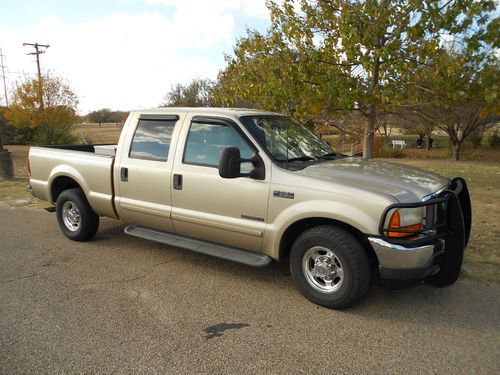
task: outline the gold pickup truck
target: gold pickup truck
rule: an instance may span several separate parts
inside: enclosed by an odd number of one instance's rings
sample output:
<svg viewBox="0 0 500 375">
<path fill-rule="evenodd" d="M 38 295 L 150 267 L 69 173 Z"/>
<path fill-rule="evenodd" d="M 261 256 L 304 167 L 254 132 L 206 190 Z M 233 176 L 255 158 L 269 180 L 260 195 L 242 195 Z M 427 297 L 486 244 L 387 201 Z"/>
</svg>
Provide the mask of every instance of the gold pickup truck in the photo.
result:
<svg viewBox="0 0 500 375">
<path fill-rule="evenodd" d="M 313 302 L 331 308 L 341 308 L 353 305 L 367 293 L 372 273 L 389 280 L 415 280 L 439 287 L 453 284 L 458 278 L 471 227 L 471 205 L 466 183 L 462 178 L 450 179 L 418 169 L 376 160 L 366 161 L 332 152 L 332 148 L 292 118 L 274 113 L 243 109 L 201 108 L 166 108 L 130 112 L 117 145 L 78 145 L 30 148 L 30 190 L 37 197 L 55 204 L 58 223 L 63 233 L 71 240 L 87 241 L 97 233 L 100 215 L 131 223 L 124 229 L 127 234 L 254 266 L 264 266 L 273 260 L 288 263 L 294 280 L 302 293 Z"/>
</svg>

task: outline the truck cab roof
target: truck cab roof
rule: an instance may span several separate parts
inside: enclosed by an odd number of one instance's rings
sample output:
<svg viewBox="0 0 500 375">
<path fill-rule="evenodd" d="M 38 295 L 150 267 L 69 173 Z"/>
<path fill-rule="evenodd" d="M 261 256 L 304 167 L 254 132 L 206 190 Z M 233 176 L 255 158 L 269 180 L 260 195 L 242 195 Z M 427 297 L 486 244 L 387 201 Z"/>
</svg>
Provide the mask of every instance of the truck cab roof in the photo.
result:
<svg viewBox="0 0 500 375">
<path fill-rule="evenodd" d="M 262 115 L 283 116 L 283 114 L 272 112 L 255 109 L 245 108 L 235 108 L 213 107 L 162 107 L 164 108 L 142 109 L 138 109 L 131 112 L 134 112 L 144 114 L 160 114 L 183 113 L 193 113 L 211 115 L 223 115 L 235 118 L 234 117 Z"/>
</svg>

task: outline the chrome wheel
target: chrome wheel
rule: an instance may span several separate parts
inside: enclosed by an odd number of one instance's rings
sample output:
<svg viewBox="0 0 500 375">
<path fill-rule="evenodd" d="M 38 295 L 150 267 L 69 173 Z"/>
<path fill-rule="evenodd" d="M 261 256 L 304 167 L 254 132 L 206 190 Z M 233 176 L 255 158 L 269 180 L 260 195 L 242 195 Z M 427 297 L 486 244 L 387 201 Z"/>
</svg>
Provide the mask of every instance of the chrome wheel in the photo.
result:
<svg viewBox="0 0 500 375">
<path fill-rule="evenodd" d="M 66 201 L 62 208 L 62 217 L 64 224 L 70 231 L 74 232 L 78 230 L 80 226 L 81 221 L 81 217 L 80 212 L 76 205 L 70 201 Z"/>
<path fill-rule="evenodd" d="M 342 264 L 336 254 L 330 249 L 320 246 L 315 246 L 311 248 L 304 254 L 302 264 L 303 272 L 309 284 L 318 291 L 324 293 L 333 293 L 341 288 L 344 278 L 344 270 Z"/>
</svg>

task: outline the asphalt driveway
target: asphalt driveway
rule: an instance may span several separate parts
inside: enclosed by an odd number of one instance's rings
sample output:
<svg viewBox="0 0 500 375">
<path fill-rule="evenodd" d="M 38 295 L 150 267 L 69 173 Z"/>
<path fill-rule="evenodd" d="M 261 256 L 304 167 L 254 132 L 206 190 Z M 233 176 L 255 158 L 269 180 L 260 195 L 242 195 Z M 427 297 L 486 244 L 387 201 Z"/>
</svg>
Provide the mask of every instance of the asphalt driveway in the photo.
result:
<svg viewBox="0 0 500 375">
<path fill-rule="evenodd" d="M 36 209 L 0 207 L 0 373 L 92 372 L 149 373 L 401 373 L 500 374 L 500 286 L 461 280 L 451 288 L 439 289 L 423 286 L 405 290 L 395 290 L 373 285 L 367 299 L 351 310 L 335 311 L 319 307 L 305 300 L 296 289 L 286 268 L 275 263 L 260 270 L 126 236 L 120 222 L 104 219 L 95 240 L 87 243 L 70 242 L 59 232 L 54 214 Z"/>
</svg>

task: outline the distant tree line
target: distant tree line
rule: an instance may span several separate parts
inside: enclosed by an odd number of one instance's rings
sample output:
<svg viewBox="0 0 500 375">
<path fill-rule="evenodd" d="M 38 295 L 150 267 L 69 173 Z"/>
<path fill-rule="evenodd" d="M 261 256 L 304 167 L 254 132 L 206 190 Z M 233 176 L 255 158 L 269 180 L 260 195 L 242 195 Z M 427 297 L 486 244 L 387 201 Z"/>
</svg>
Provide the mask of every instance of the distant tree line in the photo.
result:
<svg viewBox="0 0 500 375">
<path fill-rule="evenodd" d="M 107 123 L 124 123 L 129 113 L 130 112 L 124 111 L 114 111 L 108 108 L 104 108 L 94 111 L 90 112 L 86 115 L 82 117 L 81 121 L 84 122 L 96 123 L 100 124 Z"/>
<path fill-rule="evenodd" d="M 214 105 L 213 92 L 215 86 L 215 82 L 208 79 L 195 79 L 185 85 L 178 83 L 170 88 L 163 100 L 159 107 L 208 107 Z"/>
</svg>

